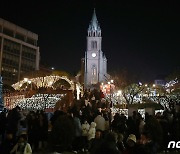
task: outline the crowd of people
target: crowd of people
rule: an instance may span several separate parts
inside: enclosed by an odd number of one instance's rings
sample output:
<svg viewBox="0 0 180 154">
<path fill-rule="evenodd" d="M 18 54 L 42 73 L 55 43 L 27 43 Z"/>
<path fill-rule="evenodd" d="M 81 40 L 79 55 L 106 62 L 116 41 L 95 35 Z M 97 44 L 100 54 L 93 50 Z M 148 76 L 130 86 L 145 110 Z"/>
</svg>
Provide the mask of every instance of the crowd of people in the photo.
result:
<svg viewBox="0 0 180 154">
<path fill-rule="evenodd" d="M 13 153 L 20 154 L 30 154 L 36 152 L 46 150 L 42 153 L 48 153 L 55 152 L 60 153 L 67 152 L 71 153 L 110 154 L 155 154 L 161 151 L 168 151 L 167 146 L 170 141 L 180 141 L 180 114 L 174 110 L 170 112 L 165 110 L 163 114 L 159 113 L 153 115 L 145 114 L 145 118 L 143 119 L 141 114 L 136 111 L 133 112 L 133 115 L 127 118 L 124 114 L 117 113 L 112 116 L 111 107 L 111 102 L 107 101 L 101 91 L 94 90 L 92 91 L 85 90 L 84 95 L 80 97 L 80 100 L 74 99 L 74 105 L 65 112 L 57 109 L 50 118 L 47 115 L 44 111 L 34 111 L 24 112 L 18 106 L 8 112 L 4 111 L 0 113 L 0 153 L 5 154 Z"/>
</svg>

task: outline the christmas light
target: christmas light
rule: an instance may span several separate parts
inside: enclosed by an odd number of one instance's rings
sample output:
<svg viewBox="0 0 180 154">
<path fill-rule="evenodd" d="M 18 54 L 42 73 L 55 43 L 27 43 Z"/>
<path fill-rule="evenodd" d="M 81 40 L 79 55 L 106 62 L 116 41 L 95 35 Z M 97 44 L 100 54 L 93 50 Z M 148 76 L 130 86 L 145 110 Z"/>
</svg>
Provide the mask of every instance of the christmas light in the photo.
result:
<svg viewBox="0 0 180 154">
<path fill-rule="evenodd" d="M 144 120 L 145 118 L 145 109 L 138 109 L 138 111 L 141 115 Z"/>
<path fill-rule="evenodd" d="M 62 99 L 65 95 L 66 94 L 36 94 L 31 97 L 29 98 L 24 98 L 20 100 L 17 101 L 16 106 L 18 106 L 23 109 L 32 110 L 41 110 L 50 108 L 54 108 L 56 103 Z"/>
<path fill-rule="evenodd" d="M 31 84 L 36 85 L 37 89 L 40 88 L 51 88 L 56 89 L 53 84 L 60 80 L 64 80 L 68 82 L 70 85 L 70 89 L 68 90 L 74 90 L 74 83 L 73 81 L 69 79 L 65 76 L 49 75 L 51 76 L 40 77 L 28 79 L 29 78 L 24 78 L 24 80 L 22 80 L 12 85 L 12 87 L 16 90 L 20 90 L 24 89 L 22 87 L 23 85 L 29 83 L 27 84 Z"/>
<path fill-rule="evenodd" d="M 121 109 L 119 108 L 113 107 L 112 106 L 111 111 L 113 115 L 113 117 L 116 113 L 123 114 L 127 117 L 125 118 L 128 118 L 128 109 Z"/>
<path fill-rule="evenodd" d="M 10 94 L 6 96 L 4 96 L 4 104 L 6 108 L 10 110 L 17 106 L 17 104 L 19 101 L 24 99 L 25 97 L 25 95 L 16 95 Z"/>
<path fill-rule="evenodd" d="M 155 110 L 155 116 L 157 113 L 161 113 L 161 116 L 163 114 L 164 110 Z"/>
</svg>

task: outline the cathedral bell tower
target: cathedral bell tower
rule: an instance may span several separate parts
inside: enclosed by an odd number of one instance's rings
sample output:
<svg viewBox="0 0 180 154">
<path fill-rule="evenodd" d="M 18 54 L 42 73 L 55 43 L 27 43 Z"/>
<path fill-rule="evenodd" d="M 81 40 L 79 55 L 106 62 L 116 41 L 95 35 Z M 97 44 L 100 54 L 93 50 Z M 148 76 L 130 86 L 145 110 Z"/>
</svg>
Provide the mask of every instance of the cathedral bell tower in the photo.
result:
<svg viewBox="0 0 180 154">
<path fill-rule="evenodd" d="M 102 48 L 101 43 L 102 45 L 101 29 L 97 19 L 95 9 L 94 10 L 91 22 L 90 22 L 88 30 L 87 43 L 87 50 L 85 53 L 85 65 L 84 78 L 85 88 L 87 88 L 97 84 L 104 81 L 106 77 L 107 71 L 107 61 L 105 56 L 102 51 Z"/>
</svg>

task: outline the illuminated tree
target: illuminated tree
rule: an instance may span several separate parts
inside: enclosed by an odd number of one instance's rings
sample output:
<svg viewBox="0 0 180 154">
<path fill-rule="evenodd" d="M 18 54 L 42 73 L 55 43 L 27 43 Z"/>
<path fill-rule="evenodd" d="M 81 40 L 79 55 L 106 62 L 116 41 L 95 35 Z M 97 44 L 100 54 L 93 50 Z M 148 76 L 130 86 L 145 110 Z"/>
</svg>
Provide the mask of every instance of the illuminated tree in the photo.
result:
<svg viewBox="0 0 180 154">
<path fill-rule="evenodd" d="M 144 86 L 137 84 L 131 84 L 124 89 L 122 95 L 123 93 L 123 97 L 124 97 L 127 104 L 127 105 L 132 104 L 133 104 L 135 96 L 139 94 L 144 88 Z"/>
</svg>

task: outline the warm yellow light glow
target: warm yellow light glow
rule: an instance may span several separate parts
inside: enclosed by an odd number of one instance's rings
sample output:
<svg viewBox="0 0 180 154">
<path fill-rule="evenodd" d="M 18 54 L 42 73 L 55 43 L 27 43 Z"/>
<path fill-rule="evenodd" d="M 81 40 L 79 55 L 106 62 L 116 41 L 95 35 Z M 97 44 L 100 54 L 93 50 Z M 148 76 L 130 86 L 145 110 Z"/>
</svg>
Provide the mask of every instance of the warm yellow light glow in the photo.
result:
<svg viewBox="0 0 180 154">
<path fill-rule="evenodd" d="M 49 83 L 50 87 L 53 83 L 51 80 Z"/>
<path fill-rule="evenodd" d="M 28 80 L 28 78 L 24 78 L 24 81 L 27 82 Z"/>
<path fill-rule="evenodd" d="M 122 90 L 118 90 L 117 94 L 118 96 L 122 95 Z"/>
<path fill-rule="evenodd" d="M 76 84 L 77 97 L 77 101 L 78 100 L 80 99 L 79 95 L 81 91 L 80 92 L 80 88 L 78 84 Z"/>
<path fill-rule="evenodd" d="M 49 76 L 42 77 L 30 78 L 32 79 L 25 78 L 22 80 L 12 85 L 12 87 L 16 90 L 20 90 L 22 85 L 23 85 L 23 84 L 28 82 L 30 84 L 28 81 L 31 81 L 31 85 L 32 84 L 35 84 L 37 88 L 43 87 L 47 88 L 49 87 L 53 87 L 53 83 L 57 82 L 57 81 L 62 79 L 66 81 L 71 85 L 70 89 L 74 90 L 74 82 L 66 77 L 67 76 L 57 76 L 51 75 Z M 52 81 L 52 85 L 51 83 Z"/>
</svg>

